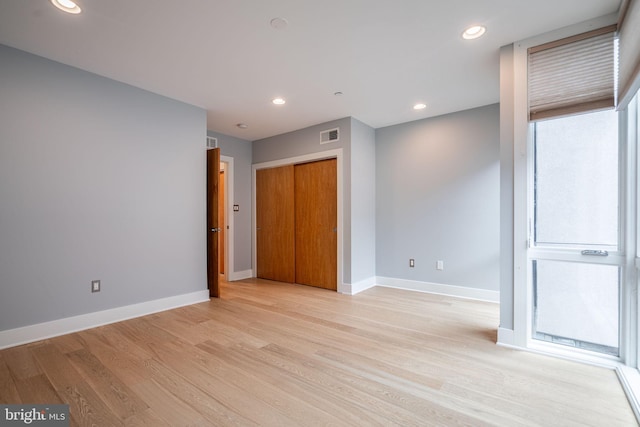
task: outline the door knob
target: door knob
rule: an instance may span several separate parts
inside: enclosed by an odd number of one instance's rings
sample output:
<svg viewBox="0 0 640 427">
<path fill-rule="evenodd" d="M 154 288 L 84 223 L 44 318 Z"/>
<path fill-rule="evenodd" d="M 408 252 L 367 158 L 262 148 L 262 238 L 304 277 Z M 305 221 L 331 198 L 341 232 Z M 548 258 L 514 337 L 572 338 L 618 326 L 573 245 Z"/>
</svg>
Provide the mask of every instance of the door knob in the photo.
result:
<svg viewBox="0 0 640 427">
<path fill-rule="evenodd" d="M 222 230 L 219 228 L 211 228 L 211 232 L 218 232 Z"/>
</svg>

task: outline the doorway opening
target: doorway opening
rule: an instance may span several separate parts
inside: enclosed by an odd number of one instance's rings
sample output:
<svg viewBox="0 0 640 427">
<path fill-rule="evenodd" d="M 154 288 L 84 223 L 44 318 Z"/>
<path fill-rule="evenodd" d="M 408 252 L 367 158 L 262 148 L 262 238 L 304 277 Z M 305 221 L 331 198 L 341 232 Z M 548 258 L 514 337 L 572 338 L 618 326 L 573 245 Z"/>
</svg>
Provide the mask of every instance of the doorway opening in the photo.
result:
<svg viewBox="0 0 640 427">
<path fill-rule="evenodd" d="M 226 175 L 227 163 L 221 161 L 220 164 L 218 194 L 218 222 L 220 230 L 217 234 L 218 238 L 218 271 L 221 280 L 226 280 L 227 275 L 226 272 L 226 259 L 227 232 L 228 228 L 226 220 L 227 195 L 226 182 Z"/>
<path fill-rule="evenodd" d="M 218 198 L 220 231 L 218 236 L 219 240 L 218 260 L 219 264 L 219 276 L 221 280 L 230 281 L 236 280 L 239 278 L 234 276 L 234 213 L 233 209 L 234 203 L 234 157 L 220 155 L 220 170 L 219 191 Z"/>
<path fill-rule="evenodd" d="M 233 158 L 220 155 L 219 147 L 207 150 L 207 191 L 206 195 L 207 217 L 207 278 L 210 297 L 219 297 L 219 283 L 221 279 L 227 281 L 234 280 L 233 273 L 233 217 L 230 213 L 230 208 L 233 204 Z"/>
</svg>

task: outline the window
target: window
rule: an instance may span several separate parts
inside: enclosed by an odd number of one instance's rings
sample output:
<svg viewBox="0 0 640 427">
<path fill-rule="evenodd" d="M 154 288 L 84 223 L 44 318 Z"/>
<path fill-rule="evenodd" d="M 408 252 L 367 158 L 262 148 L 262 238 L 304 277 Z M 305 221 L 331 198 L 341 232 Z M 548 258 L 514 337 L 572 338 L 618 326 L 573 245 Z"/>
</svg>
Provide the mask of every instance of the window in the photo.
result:
<svg viewBox="0 0 640 427">
<path fill-rule="evenodd" d="M 620 306 L 620 277 L 625 261 L 619 250 L 619 237 L 621 229 L 619 202 L 620 196 L 618 122 L 618 115 L 613 109 L 537 122 L 532 125 L 534 133 L 534 170 L 532 187 L 533 223 L 531 232 L 533 243 L 529 251 L 533 300 L 532 338 L 614 356 L 619 356 Z"/>
<path fill-rule="evenodd" d="M 618 177 L 618 146 L 617 115 L 615 111 L 610 110 L 543 121 L 535 123 L 534 193 L 535 245 L 607 246 L 610 249 L 617 249 L 619 228 Z"/>
</svg>

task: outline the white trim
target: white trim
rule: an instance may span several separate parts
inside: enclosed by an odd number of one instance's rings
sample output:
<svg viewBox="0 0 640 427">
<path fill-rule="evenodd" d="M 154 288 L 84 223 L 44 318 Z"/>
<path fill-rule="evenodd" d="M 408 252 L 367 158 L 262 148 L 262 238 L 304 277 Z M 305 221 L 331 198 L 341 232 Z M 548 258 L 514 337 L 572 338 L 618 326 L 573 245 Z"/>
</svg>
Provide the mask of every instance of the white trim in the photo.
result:
<svg viewBox="0 0 640 427">
<path fill-rule="evenodd" d="M 338 285 L 338 292 L 344 294 L 350 295 L 354 295 L 363 291 L 371 288 L 376 286 L 376 277 L 370 277 L 370 278 L 351 284 L 347 283 L 343 283 Z"/>
<path fill-rule="evenodd" d="M 566 351 L 560 348 L 560 352 L 553 344 L 544 343 L 541 345 L 530 346 L 526 348 L 499 343 L 498 345 L 516 350 L 564 360 L 576 363 L 580 363 L 592 366 L 614 370 L 623 364 L 613 358 L 604 358 L 600 356 L 600 354 L 587 351 L 575 352 L 573 348 L 567 347 Z"/>
<path fill-rule="evenodd" d="M 344 192 L 343 188 L 344 184 L 343 171 L 343 148 L 338 148 L 299 156 L 252 164 L 252 264 L 257 270 L 257 260 L 256 221 L 256 170 L 262 169 L 321 160 L 327 159 L 336 158 L 337 162 L 337 264 L 337 284 L 342 284 L 343 272 L 343 197 Z"/>
<path fill-rule="evenodd" d="M 621 363 L 621 358 L 616 356 L 608 355 L 588 350 L 575 347 L 562 345 L 535 339 L 530 339 L 527 350 L 537 353 L 572 361 L 603 367 L 614 368 Z"/>
<path fill-rule="evenodd" d="M 616 367 L 616 371 L 621 385 L 626 395 L 630 405 L 639 423 L 640 423 L 640 373 L 637 369 L 621 365 Z"/>
<path fill-rule="evenodd" d="M 513 309 L 514 327 L 513 345 L 517 346 L 526 347 L 529 336 L 530 320 L 528 279 L 529 273 L 527 258 L 528 234 L 528 162 L 529 131 L 528 116 L 527 77 L 527 46 L 517 42 L 514 46 L 514 80 L 514 160 L 513 164 L 514 178 L 513 187 L 514 213 L 513 248 L 514 284 L 513 297 L 514 305 Z"/>
<path fill-rule="evenodd" d="M 378 286 L 402 289 L 450 296 L 490 302 L 499 303 L 499 291 L 495 291 L 482 289 L 472 288 L 450 285 L 410 280 L 384 277 L 376 276 L 376 282 Z"/>
<path fill-rule="evenodd" d="M 248 279 L 254 277 L 254 273 L 253 269 L 248 269 L 250 270 L 246 270 L 238 272 L 231 272 L 229 273 L 229 277 L 226 279 L 229 281 L 234 281 Z"/>
<path fill-rule="evenodd" d="M 232 157 L 220 155 L 220 161 L 226 163 L 225 170 L 225 214 L 227 225 L 225 244 L 225 258 L 224 263 L 226 276 L 230 276 L 235 267 L 234 256 L 234 214 L 233 207 L 235 199 L 234 198 L 234 158 Z"/>
<path fill-rule="evenodd" d="M 625 234 L 620 235 L 621 246 L 625 254 L 625 259 L 621 262 L 622 272 L 620 287 L 620 329 L 619 342 L 621 358 L 627 366 L 637 367 L 637 340 L 638 336 L 637 319 L 637 270 L 635 266 L 635 259 L 637 252 L 637 217 L 636 204 L 638 191 L 637 186 L 637 125 L 636 121 L 637 113 L 634 102 L 618 112 L 620 145 L 620 180 L 619 185 L 623 187 L 620 196 L 620 231 L 625 230 Z"/>
<path fill-rule="evenodd" d="M 497 336 L 497 342 L 496 344 L 507 347 L 515 347 L 515 335 L 513 330 L 500 327 L 499 326 Z"/>
<path fill-rule="evenodd" d="M 204 290 L 195 292 L 115 308 L 51 321 L 8 330 L 0 331 L 0 349 L 12 347 L 58 336 L 80 331 L 150 314 L 168 310 L 209 300 L 209 290 Z"/>
</svg>

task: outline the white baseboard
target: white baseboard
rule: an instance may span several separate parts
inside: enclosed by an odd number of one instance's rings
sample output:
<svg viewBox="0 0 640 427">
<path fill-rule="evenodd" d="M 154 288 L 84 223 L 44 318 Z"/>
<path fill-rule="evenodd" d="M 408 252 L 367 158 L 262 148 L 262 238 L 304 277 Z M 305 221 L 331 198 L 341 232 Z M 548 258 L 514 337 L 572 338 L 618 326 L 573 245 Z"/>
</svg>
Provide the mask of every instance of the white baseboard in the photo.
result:
<svg viewBox="0 0 640 427">
<path fill-rule="evenodd" d="M 352 284 L 344 283 L 338 286 L 338 292 L 344 294 L 350 295 L 354 295 L 365 290 L 376 286 L 376 277 L 372 277 Z"/>
<path fill-rule="evenodd" d="M 377 285 L 380 286 L 438 294 L 463 298 L 492 302 L 499 303 L 499 291 L 495 291 L 434 283 L 384 277 L 377 276 L 376 281 Z"/>
<path fill-rule="evenodd" d="M 626 366 L 619 366 L 615 369 L 620 382 L 638 422 L 640 423 L 640 373 L 638 369 Z"/>
<path fill-rule="evenodd" d="M 0 349 L 12 347 L 100 326 L 150 314 L 197 303 L 209 300 L 209 290 L 204 290 L 191 293 L 174 296 L 116 308 L 71 317 L 8 330 L 0 331 Z"/>
<path fill-rule="evenodd" d="M 515 347 L 515 335 L 513 330 L 500 327 L 499 326 L 497 336 L 497 344 L 500 345 L 510 347 Z"/>
<path fill-rule="evenodd" d="M 254 274 L 252 269 L 248 269 L 250 270 L 246 270 L 238 272 L 231 272 L 230 271 L 228 280 L 231 281 L 242 280 L 254 277 Z"/>
</svg>

